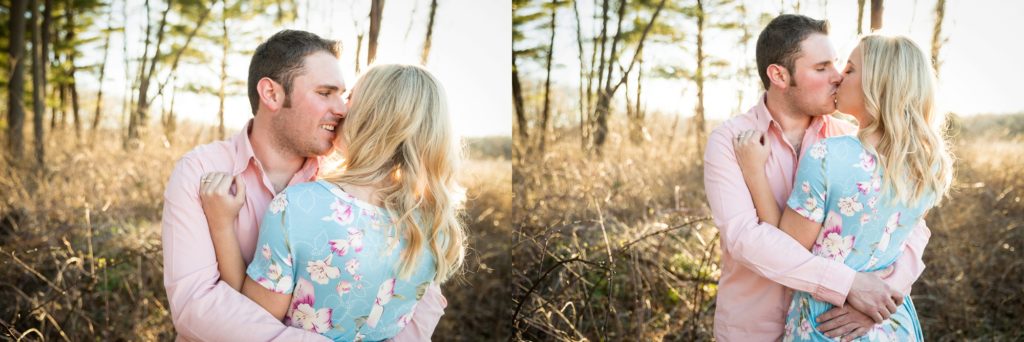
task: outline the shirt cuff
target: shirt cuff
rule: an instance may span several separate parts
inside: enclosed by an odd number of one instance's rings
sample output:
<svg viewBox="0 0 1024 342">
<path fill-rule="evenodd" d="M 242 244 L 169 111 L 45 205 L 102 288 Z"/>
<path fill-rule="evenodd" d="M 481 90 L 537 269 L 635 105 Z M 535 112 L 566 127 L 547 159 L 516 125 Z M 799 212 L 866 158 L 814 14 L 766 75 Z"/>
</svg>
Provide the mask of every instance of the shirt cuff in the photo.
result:
<svg viewBox="0 0 1024 342">
<path fill-rule="evenodd" d="M 833 261 L 829 261 L 815 292 L 811 295 L 816 300 L 830 303 L 838 307 L 843 307 L 855 276 L 857 272 L 843 264 Z"/>
</svg>

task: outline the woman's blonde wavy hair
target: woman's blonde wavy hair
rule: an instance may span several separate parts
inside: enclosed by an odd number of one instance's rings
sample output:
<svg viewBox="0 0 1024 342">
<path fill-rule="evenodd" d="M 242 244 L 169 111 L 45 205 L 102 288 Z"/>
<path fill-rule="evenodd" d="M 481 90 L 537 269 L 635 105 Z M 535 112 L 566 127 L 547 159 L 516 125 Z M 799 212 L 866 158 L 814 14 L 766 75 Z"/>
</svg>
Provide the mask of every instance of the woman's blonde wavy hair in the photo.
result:
<svg viewBox="0 0 1024 342">
<path fill-rule="evenodd" d="M 884 176 L 883 189 L 891 191 L 895 200 L 905 205 L 915 203 L 927 194 L 935 194 L 933 206 L 939 204 L 949 189 L 953 178 L 953 158 L 946 145 L 944 130 L 945 116 L 937 112 L 934 104 L 936 89 L 936 81 L 931 64 L 919 46 L 907 37 L 899 36 L 867 35 L 861 39 L 860 44 L 863 61 L 862 87 L 867 114 L 876 119 L 858 132 L 862 141 L 876 132 L 881 133 L 881 138 L 875 150 Z"/>
<path fill-rule="evenodd" d="M 434 256 L 436 269 L 435 281 L 444 282 L 461 269 L 465 254 L 466 234 L 459 218 L 465 198 L 465 190 L 454 179 L 461 160 L 461 150 L 452 129 L 444 90 L 434 76 L 420 66 L 388 64 L 374 66 L 365 72 L 352 90 L 353 102 L 337 139 L 345 138 L 348 154 L 337 170 L 322 177 L 325 181 L 365 186 L 380 186 L 377 193 L 385 208 L 393 215 L 399 236 L 407 238 L 407 246 L 400 252 L 399 277 L 408 278 L 420 262 L 422 246 L 426 243 Z"/>
</svg>

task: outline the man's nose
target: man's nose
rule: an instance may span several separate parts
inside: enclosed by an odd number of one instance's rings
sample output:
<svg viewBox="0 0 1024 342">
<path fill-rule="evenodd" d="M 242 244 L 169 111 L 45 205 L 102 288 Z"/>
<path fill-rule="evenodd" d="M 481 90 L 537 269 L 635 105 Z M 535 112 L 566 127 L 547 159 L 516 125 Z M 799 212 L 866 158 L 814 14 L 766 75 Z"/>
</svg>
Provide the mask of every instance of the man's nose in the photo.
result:
<svg viewBox="0 0 1024 342">
<path fill-rule="evenodd" d="M 348 108 L 346 101 L 343 99 L 339 99 L 332 104 L 331 111 L 334 115 L 344 118 L 347 114 Z"/>
</svg>

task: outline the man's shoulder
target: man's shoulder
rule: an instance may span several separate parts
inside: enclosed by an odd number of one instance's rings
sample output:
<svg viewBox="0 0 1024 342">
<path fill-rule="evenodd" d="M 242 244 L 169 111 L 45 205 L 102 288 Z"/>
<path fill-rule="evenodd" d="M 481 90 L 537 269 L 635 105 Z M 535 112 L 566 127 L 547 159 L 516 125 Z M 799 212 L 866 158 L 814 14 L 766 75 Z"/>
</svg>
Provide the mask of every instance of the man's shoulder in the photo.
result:
<svg viewBox="0 0 1024 342">
<path fill-rule="evenodd" d="M 756 128 L 756 117 L 750 112 L 746 112 L 737 114 L 726 120 L 712 130 L 712 135 L 723 135 L 730 137 L 740 131 Z"/>
<path fill-rule="evenodd" d="M 230 140 L 221 140 L 197 146 L 185 154 L 178 160 L 177 165 L 179 166 L 189 165 L 203 170 L 214 171 L 223 171 L 230 170 L 230 167 L 234 160 L 235 147 Z"/>
</svg>

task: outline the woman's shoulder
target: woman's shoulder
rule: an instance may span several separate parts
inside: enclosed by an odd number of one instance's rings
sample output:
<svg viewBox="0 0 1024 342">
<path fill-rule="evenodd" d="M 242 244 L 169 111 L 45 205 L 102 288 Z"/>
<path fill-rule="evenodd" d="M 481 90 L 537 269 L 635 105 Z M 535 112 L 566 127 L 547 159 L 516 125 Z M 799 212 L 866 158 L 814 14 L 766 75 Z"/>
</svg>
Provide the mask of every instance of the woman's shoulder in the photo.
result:
<svg viewBox="0 0 1024 342">
<path fill-rule="evenodd" d="M 272 207 L 297 207 L 308 208 L 314 203 L 321 202 L 325 198 L 334 196 L 331 192 L 316 181 L 312 182 L 306 182 L 290 185 L 275 196 L 271 204 Z"/>
<path fill-rule="evenodd" d="M 810 147 L 809 155 L 816 159 L 822 159 L 827 158 L 830 162 L 838 160 L 856 160 L 861 158 L 861 154 L 867 153 L 867 150 L 856 136 L 847 135 L 824 138 Z"/>
</svg>

